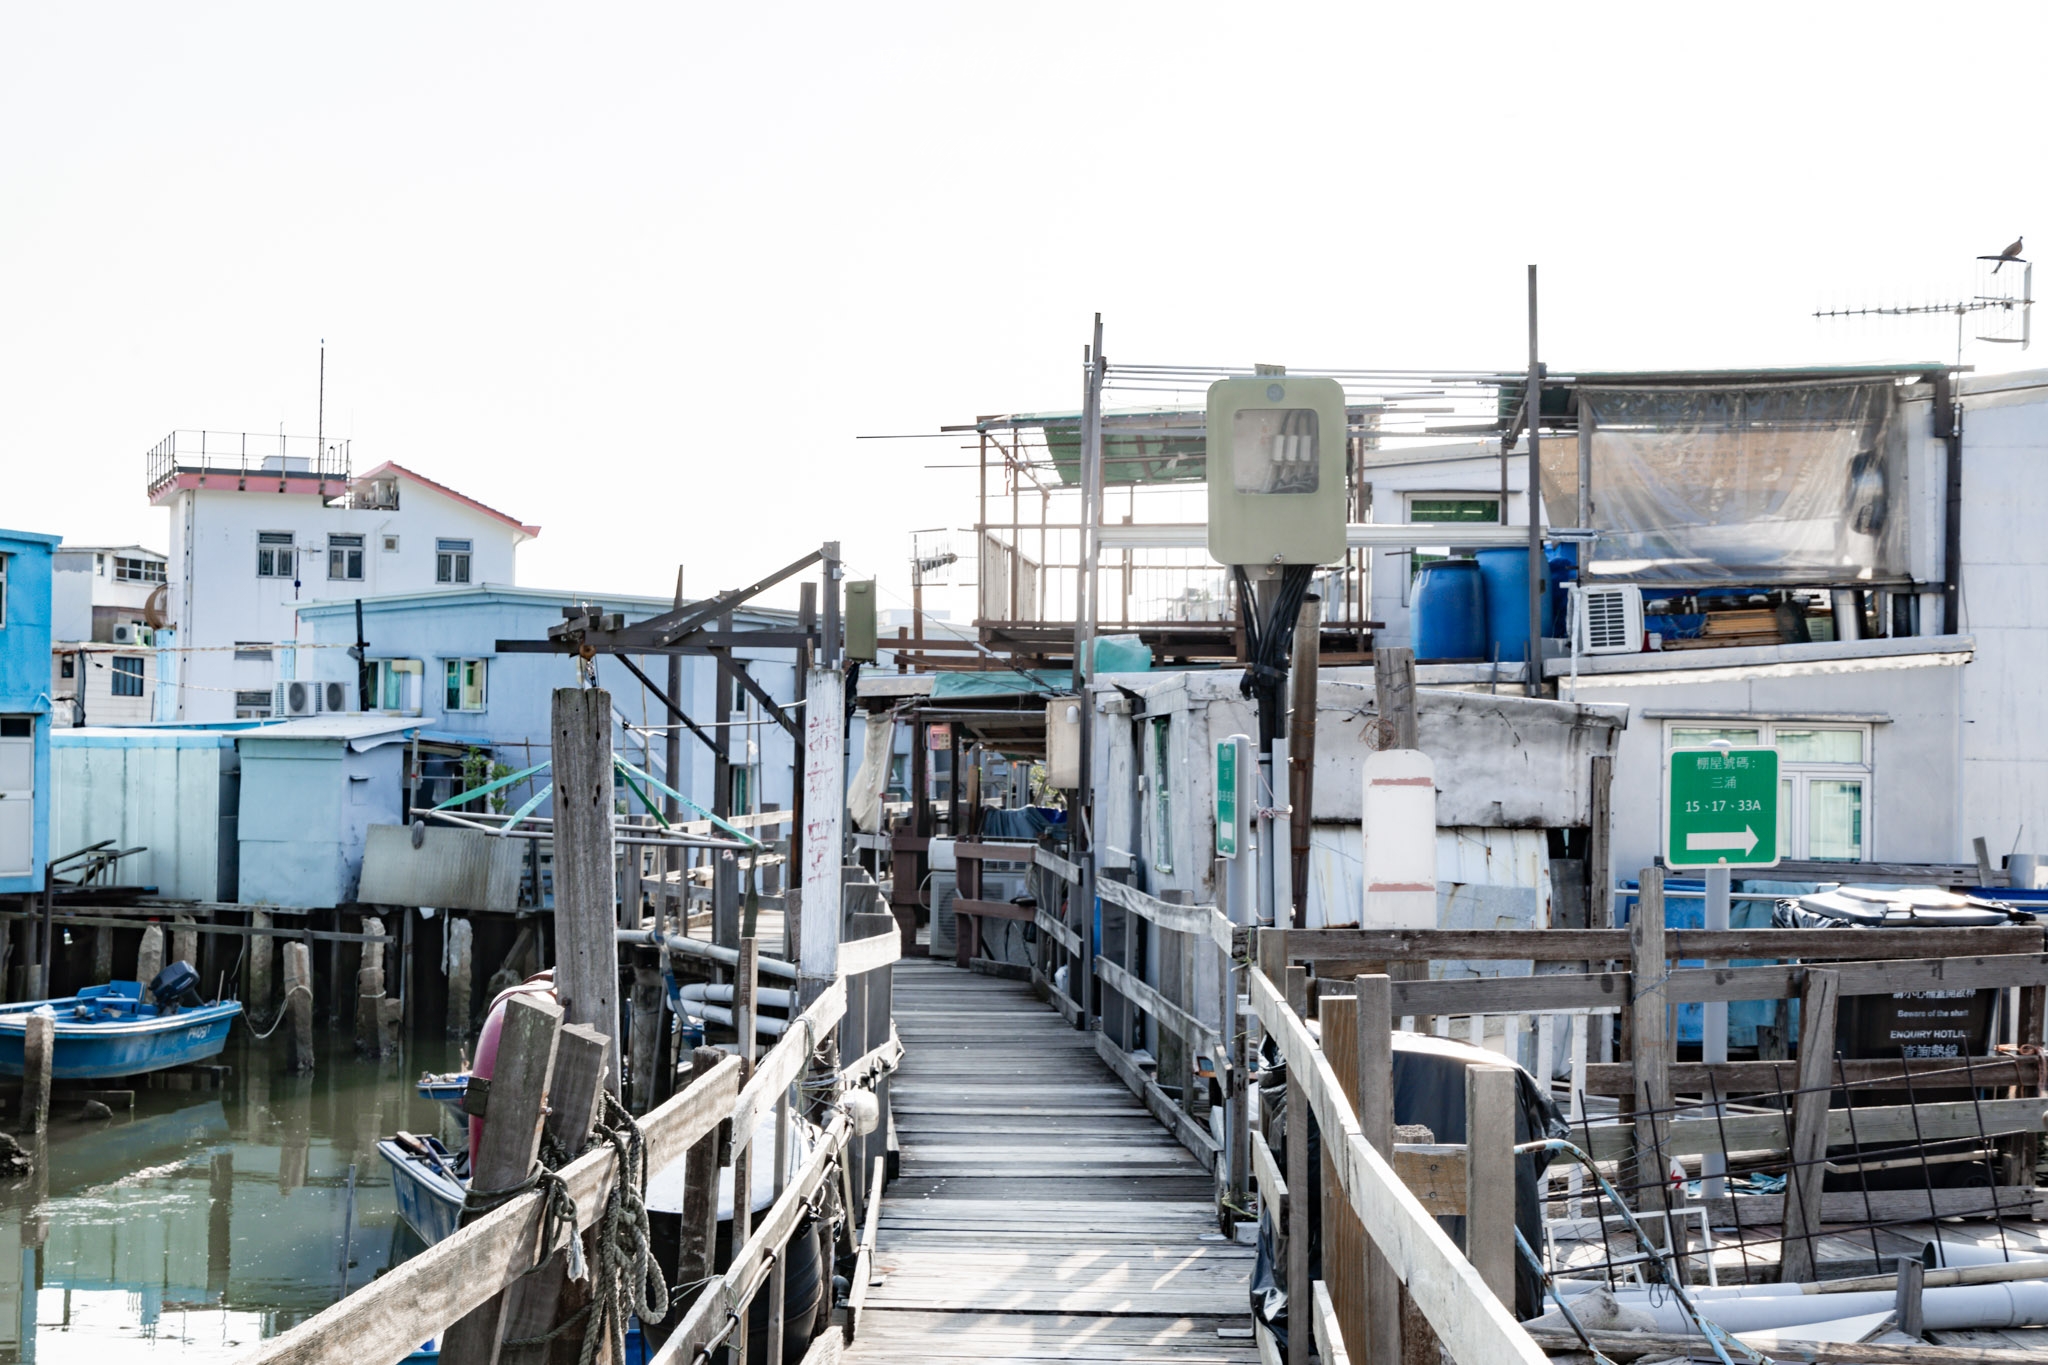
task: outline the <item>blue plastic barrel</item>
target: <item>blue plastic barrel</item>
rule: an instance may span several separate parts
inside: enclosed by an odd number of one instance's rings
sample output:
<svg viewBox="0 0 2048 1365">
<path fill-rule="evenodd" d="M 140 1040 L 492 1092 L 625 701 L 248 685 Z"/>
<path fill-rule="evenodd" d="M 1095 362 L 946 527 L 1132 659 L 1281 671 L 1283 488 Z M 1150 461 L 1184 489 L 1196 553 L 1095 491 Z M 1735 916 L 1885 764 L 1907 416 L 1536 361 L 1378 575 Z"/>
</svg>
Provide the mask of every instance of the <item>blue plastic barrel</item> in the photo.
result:
<svg viewBox="0 0 2048 1365">
<path fill-rule="evenodd" d="M 1487 625 L 1482 657 L 1506 664 L 1520 663 L 1527 654 L 1529 627 L 1528 581 L 1529 555 L 1525 548 L 1488 548 L 1475 552 L 1484 587 Z M 1548 587 L 1549 571 L 1546 563 L 1543 583 L 1539 584 L 1542 634 L 1554 634 Z"/>
<path fill-rule="evenodd" d="M 1458 557 L 1431 561 L 1421 567 L 1412 602 L 1413 644 L 1416 660 L 1427 662 L 1484 659 L 1486 648 L 1485 594 L 1480 566 L 1474 559 Z"/>
</svg>

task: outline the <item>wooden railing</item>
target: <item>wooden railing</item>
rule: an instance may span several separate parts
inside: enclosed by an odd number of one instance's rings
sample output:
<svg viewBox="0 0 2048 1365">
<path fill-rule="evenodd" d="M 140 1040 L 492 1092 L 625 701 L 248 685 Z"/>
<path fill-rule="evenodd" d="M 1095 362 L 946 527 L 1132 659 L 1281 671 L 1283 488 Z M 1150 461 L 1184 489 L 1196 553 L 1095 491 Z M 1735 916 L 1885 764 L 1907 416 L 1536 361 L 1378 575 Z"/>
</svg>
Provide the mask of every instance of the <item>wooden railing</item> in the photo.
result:
<svg viewBox="0 0 2048 1365">
<path fill-rule="evenodd" d="M 510 1199 L 306 1322 L 253 1348 L 241 1359 L 249 1365 L 391 1365 L 452 1328 L 445 1359 L 488 1359 L 497 1340 L 546 1332 L 557 1310 L 553 1300 L 535 1305 L 527 1274 L 543 1253 L 544 1195 L 534 1189 Z M 790 1100 L 820 1044 L 835 1039 L 854 1052 L 838 1073 L 846 1084 L 883 1080 L 902 1054 L 888 1016 L 891 966 L 899 957 L 897 937 L 887 931 L 839 945 L 837 974 L 756 1063 L 735 1055 L 707 1063 L 679 1093 L 638 1120 L 650 1173 L 690 1156 L 688 1205 L 715 1218 L 720 1161 L 701 1159 L 724 1146 L 743 1192 L 758 1115 L 774 1106 L 778 1149 L 785 1151 L 797 1106 Z M 770 1289 L 770 1338 L 781 1322 L 781 1251 L 855 1136 L 846 1113 L 834 1112 L 801 1170 L 778 1169 L 774 1205 L 754 1224 L 746 1197 L 735 1198 L 735 1251 L 686 1308 L 654 1360 L 690 1364 L 707 1345 L 744 1334 L 748 1306 L 765 1285 Z M 571 1146 L 581 1146 L 596 1104 L 585 1091 L 601 1083 L 605 1040 L 593 1030 L 562 1027 L 562 1010 L 551 1001 L 516 996 L 511 1002 L 488 1103 L 491 1121 L 515 1125 L 537 1152 L 541 1119 L 572 1111 L 584 1116 Z M 587 1232 L 597 1223 L 617 1174 L 611 1145 L 585 1152 L 559 1172 L 575 1204 L 577 1227 Z M 735 1001 L 743 1037 L 752 1032 L 753 944 L 744 945 Z M 571 1054 L 592 1059 L 588 1070 L 567 1065 Z M 880 1100 L 886 1124 L 886 1084 Z"/>
</svg>

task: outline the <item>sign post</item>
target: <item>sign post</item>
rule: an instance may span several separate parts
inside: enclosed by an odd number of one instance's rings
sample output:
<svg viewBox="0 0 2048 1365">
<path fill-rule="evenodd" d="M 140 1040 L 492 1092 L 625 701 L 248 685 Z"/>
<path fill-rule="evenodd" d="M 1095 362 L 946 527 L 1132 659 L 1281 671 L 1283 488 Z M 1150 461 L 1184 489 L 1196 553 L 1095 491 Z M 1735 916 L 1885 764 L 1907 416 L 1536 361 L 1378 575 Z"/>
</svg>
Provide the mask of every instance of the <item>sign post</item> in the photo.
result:
<svg viewBox="0 0 2048 1365">
<path fill-rule="evenodd" d="M 1215 765 L 1215 794 L 1216 854 L 1224 862 L 1228 917 L 1236 924 L 1258 923 L 1256 874 L 1262 852 L 1253 847 L 1251 819 L 1256 803 L 1251 783 L 1256 769 L 1256 750 L 1250 737 L 1238 733 L 1217 741 Z"/>
<path fill-rule="evenodd" d="M 1775 748 L 1737 748 L 1724 744 L 1706 748 L 1673 750 L 1667 760 L 1666 864 L 1671 868 L 1701 868 L 1705 879 L 1704 927 L 1710 930 L 1728 930 L 1731 916 L 1731 870 L 1735 867 L 1767 867 L 1779 862 L 1779 764 Z M 1711 1001 L 1703 1006 L 1702 1060 L 1710 1064 L 1727 1060 L 1727 1003 Z M 1725 1195 L 1725 1155 L 1713 1152 L 1702 1159 L 1703 1193 L 1711 1199 Z M 1709 966 L 1728 965 L 1717 958 Z"/>
</svg>

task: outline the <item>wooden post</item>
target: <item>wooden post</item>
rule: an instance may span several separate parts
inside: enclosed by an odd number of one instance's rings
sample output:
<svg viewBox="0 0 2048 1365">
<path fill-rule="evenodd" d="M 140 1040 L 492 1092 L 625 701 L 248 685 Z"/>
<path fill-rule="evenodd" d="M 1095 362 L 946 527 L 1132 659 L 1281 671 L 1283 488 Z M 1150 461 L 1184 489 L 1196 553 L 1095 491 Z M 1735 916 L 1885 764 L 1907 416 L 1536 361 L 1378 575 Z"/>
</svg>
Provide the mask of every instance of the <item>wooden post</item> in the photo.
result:
<svg viewBox="0 0 2048 1365">
<path fill-rule="evenodd" d="M 1363 1136 L 1383 1156 L 1392 1159 L 1394 1116 L 1392 1088 L 1392 1032 L 1391 977 L 1365 974 L 1356 978 L 1357 1019 L 1356 1023 L 1357 1111 Z M 1400 1358 L 1401 1286 L 1391 1262 L 1368 1238 L 1365 1250 L 1364 1304 L 1365 1330 L 1361 1341 L 1347 1337 L 1353 1357 L 1369 1365 L 1396 1365 Z"/>
<path fill-rule="evenodd" d="M 683 685 L 683 656 L 669 652 L 666 656 L 666 691 L 670 706 L 665 715 L 664 780 L 668 787 L 678 790 L 683 786 L 683 714 L 679 709 Z M 666 929 L 669 915 L 674 914 L 678 922 L 674 932 L 686 934 L 688 909 L 685 850 L 678 848 L 664 848 L 660 853 L 663 873 L 655 908 L 657 923 Z M 663 795 L 663 816 L 672 826 L 680 821 L 682 808 L 674 795 Z M 684 606 L 683 566 L 678 565 L 673 606 L 679 610 Z M 672 891 L 676 895 L 672 904 L 669 899 Z"/>
<path fill-rule="evenodd" d="M 304 941 L 294 941 L 283 945 L 285 999 L 282 1006 L 289 1019 L 287 1070 L 297 1074 L 311 1074 L 314 1068 L 314 1054 L 312 1034 L 314 1000 L 312 992 L 311 951 Z"/>
<path fill-rule="evenodd" d="M 635 947 L 632 954 L 633 982 L 631 994 L 632 1026 L 630 1055 L 634 1109 L 644 1113 L 657 1102 L 657 1084 L 660 1068 L 661 1037 L 665 1002 L 665 984 L 660 965 L 658 948 Z"/>
<path fill-rule="evenodd" d="M 1512 1312 L 1515 1301 L 1515 1170 L 1514 1143 L 1515 1069 L 1507 1066 L 1475 1066 L 1466 1068 L 1466 1253 L 1488 1286 Z"/>
<path fill-rule="evenodd" d="M 465 1037 L 470 1031 L 472 1005 L 473 955 L 474 930 L 470 920 L 454 917 L 451 913 L 445 924 L 447 960 L 447 992 L 446 1030 L 451 1037 Z"/>
<path fill-rule="evenodd" d="M 1419 749 L 1413 651 L 1407 648 L 1375 648 L 1374 653 L 1374 671 L 1376 706 L 1381 727 L 1381 748 Z"/>
<path fill-rule="evenodd" d="M 360 961 L 355 1015 L 357 1052 L 365 1057 L 378 1058 L 382 1056 L 382 1031 L 380 1021 L 380 1008 L 385 995 L 384 981 L 383 948 L 382 943 L 364 943 Z M 361 931 L 366 935 L 384 933 L 382 919 L 366 915 L 361 922 Z"/>
<path fill-rule="evenodd" d="M 1589 833 L 1585 875 L 1589 892 L 1589 912 L 1588 927 L 1598 929 L 1614 928 L 1614 876 L 1611 841 L 1611 792 L 1613 760 L 1608 754 L 1591 758 L 1589 805 Z"/>
<path fill-rule="evenodd" d="M 252 1021 L 266 1025 L 270 1018 L 275 985 L 276 941 L 267 931 L 272 927 L 273 917 L 269 911 L 259 909 L 251 912 L 251 928 L 260 932 L 253 933 L 248 944 L 249 960 L 245 1005 Z"/>
<path fill-rule="evenodd" d="M 473 1165 L 472 1195 L 488 1195 L 515 1188 L 529 1176 L 537 1156 L 564 1010 L 544 997 L 521 995 L 508 999 L 489 1097 L 488 1112 Z M 490 1365 L 497 1357 L 510 1293 L 501 1290 L 450 1327 L 441 1346 L 444 1365 Z M 461 1223 L 475 1221 L 467 1209 Z M 559 776 L 560 750 L 555 759 Z"/>
<path fill-rule="evenodd" d="M 1312 594 L 1300 607 L 1294 629 L 1290 675 L 1291 702 L 1288 723 L 1289 802 L 1294 815 L 1289 824 L 1293 926 L 1306 929 L 1310 877 L 1308 872 L 1313 824 L 1312 817 L 1318 685 L 1318 666 L 1322 602 Z"/>
<path fill-rule="evenodd" d="M 1662 1149 L 1660 1126 L 1668 1125 L 1671 1102 L 1669 1071 L 1672 1051 L 1669 1006 L 1664 982 L 1667 970 L 1662 867 L 1651 867 L 1641 872 L 1639 900 L 1629 923 L 1634 989 L 1631 1011 L 1632 1033 L 1633 1100 L 1636 1107 L 1633 1178 L 1621 1182 L 1624 1192 L 1634 1183 L 1637 1212 L 1648 1215 L 1661 1214 L 1672 1208 Z M 1662 1244 L 1677 1253 L 1681 1248 L 1675 1219 L 1663 1218 Z"/>
<path fill-rule="evenodd" d="M 1248 1101 L 1249 1053 L 1246 1028 L 1237 1013 L 1241 979 L 1246 969 L 1237 965 L 1230 953 L 1219 950 L 1220 1004 L 1221 1027 L 1229 1064 L 1226 1091 L 1229 1167 L 1229 1208 L 1240 1210 L 1249 1208 L 1250 1138 Z M 1234 1231 L 1234 1221 L 1225 1231 Z"/>
<path fill-rule="evenodd" d="M 616 1039 L 618 979 L 614 906 L 614 780 L 610 693 L 600 688 L 567 688 L 554 691 L 551 719 L 554 791 L 554 876 L 557 992 L 569 1022 L 592 1025 L 607 1035 L 610 1051 L 606 1071 L 606 1087 L 617 1096 L 620 1071 Z"/>
<path fill-rule="evenodd" d="M 1286 1287 L 1289 1306 L 1288 1365 L 1307 1365 L 1313 1352 L 1309 1262 L 1310 1224 L 1308 1137 L 1310 1114 L 1307 1092 L 1310 1059 L 1290 1056 L 1287 1061 L 1286 1124 L 1286 1180 L 1290 1192 L 1286 1260 Z M 1285 989 L 1290 1008 L 1305 1017 L 1307 975 L 1305 967 L 1289 966 L 1285 968 Z"/>
<path fill-rule="evenodd" d="M 36 1011 L 28 1014 L 25 1020 L 22 1095 L 22 1111 L 29 1131 L 40 1135 L 48 1128 L 55 1035 L 55 1019 L 53 1014 Z"/>
<path fill-rule="evenodd" d="M 599 1112 L 608 1047 L 606 1036 L 586 1024 L 561 1028 L 550 1082 L 545 1130 L 570 1155 L 582 1153 Z M 502 1338 L 511 1341 L 544 1335 L 589 1301 L 589 1281 L 568 1282 L 566 1248 L 508 1290 Z M 505 1365 L 544 1365 L 551 1353 L 548 1345 L 503 1348 L 500 1356 Z M 595 1229 L 584 1228 L 587 1256 Z M 566 1337 L 571 1342 L 580 1339 L 580 1332 Z"/>
<path fill-rule="evenodd" d="M 768 1301 L 768 1317 L 766 1325 L 765 1360 L 778 1364 L 783 1361 L 786 1330 L 786 1256 L 777 1255 L 772 1266 L 767 1287 Z M 787 1185 L 789 1148 L 791 1137 L 791 1110 L 790 1095 L 793 1083 L 778 1097 L 775 1109 L 775 1131 L 773 1147 L 773 1195 L 779 1201 Z"/>
<path fill-rule="evenodd" d="M 1335 1143 L 1324 1145 L 1321 1162 L 1322 1248 L 1320 1279 L 1325 1285 L 1347 1352 L 1361 1351 L 1367 1330 L 1364 1253 L 1370 1239 L 1338 1180 Z M 1360 1072 L 1356 1050 L 1361 1037 L 1356 1018 L 1361 1002 L 1353 996 L 1323 995 L 1319 1002 L 1323 1050 L 1353 1113 L 1358 1113 Z"/>
<path fill-rule="evenodd" d="M 734 981 L 733 1015 L 741 1064 L 741 1086 L 753 1075 L 755 1058 L 755 1021 L 758 978 L 758 945 L 755 936 L 746 936 L 739 943 L 740 958 Z M 753 1164 L 756 1154 L 751 1132 L 733 1134 L 733 1206 L 730 1251 L 736 1255 L 749 1239 L 752 1225 L 751 1193 Z M 749 1361 L 747 1313 L 743 1311 L 733 1334 L 733 1359 L 739 1363 Z"/>
<path fill-rule="evenodd" d="M 671 1318 L 677 1323 L 701 1291 L 701 1285 L 712 1276 L 721 1163 L 721 1129 L 714 1129 L 690 1148 L 686 1156 L 684 1202 L 679 1239 L 678 1268 L 672 1297 Z M 699 1045 L 691 1055 L 691 1081 L 699 1080 L 725 1060 L 722 1049 Z"/>
<path fill-rule="evenodd" d="M 144 929 L 138 951 L 137 968 L 137 979 L 146 990 L 149 985 L 161 971 L 163 966 L 164 932 L 160 925 L 152 923 Z"/>
<path fill-rule="evenodd" d="M 100 926 L 93 930 L 93 984 L 107 984 L 112 980 L 114 939 L 112 927 Z"/>
<path fill-rule="evenodd" d="M 791 873 L 790 890 L 801 890 L 800 1005 L 807 1008 L 836 974 L 842 915 L 842 871 L 845 804 L 844 677 L 835 667 L 817 667 L 807 673 L 803 736 L 803 825 L 800 842 L 801 866 Z M 828 602 L 835 589 L 828 584 Z"/>
<path fill-rule="evenodd" d="M 1792 1102 L 1790 1133 L 1790 1166 L 1784 1204 L 1780 1283 L 1807 1283 L 1817 1279 L 1813 1239 L 1820 1234 L 1829 1101 L 1831 1095 L 1840 976 L 1837 971 L 1808 967 L 1800 995 L 1800 1036 L 1796 1069 L 1797 1089 Z"/>
<path fill-rule="evenodd" d="M 1918 1257 L 1906 1256 L 1898 1259 L 1898 1278 L 1894 1313 L 1896 1330 L 1911 1337 L 1922 1338 L 1925 1333 L 1923 1302 L 1924 1264 Z"/>
<path fill-rule="evenodd" d="M 181 915 L 175 919 L 172 961 L 185 963 L 198 969 L 198 930 L 191 917 Z"/>
<path fill-rule="evenodd" d="M 736 947 L 742 935 L 739 868 L 735 854 L 730 850 L 719 849 L 712 853 L 712 941 L 719 947 Z"/>
</svg>

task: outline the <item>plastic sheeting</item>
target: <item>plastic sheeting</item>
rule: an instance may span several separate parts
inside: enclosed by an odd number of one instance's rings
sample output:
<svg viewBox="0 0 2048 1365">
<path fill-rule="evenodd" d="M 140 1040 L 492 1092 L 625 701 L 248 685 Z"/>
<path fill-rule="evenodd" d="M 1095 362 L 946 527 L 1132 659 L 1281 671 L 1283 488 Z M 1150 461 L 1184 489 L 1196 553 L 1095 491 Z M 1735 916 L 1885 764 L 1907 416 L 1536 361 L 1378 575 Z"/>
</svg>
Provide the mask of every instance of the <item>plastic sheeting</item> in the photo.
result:
<svg viewBox="0 0 2048 1365">
<path fill-rule="evenodd" d="M 1675 585 L 1852 584 L 1904 577 L 1907 562 L 1903 511 L 1904 441 L 1891 380 L 1712 387 L 1579 387 L 1580 421 L 1589 438 L 1592 529 L 1600 531 L 1585 577 Z M 1580 452 L 1572 441 L 1546 441 L 1543 448 L 1543 493 L 1556 521 L 1576 519 Z"/>
</svg>

